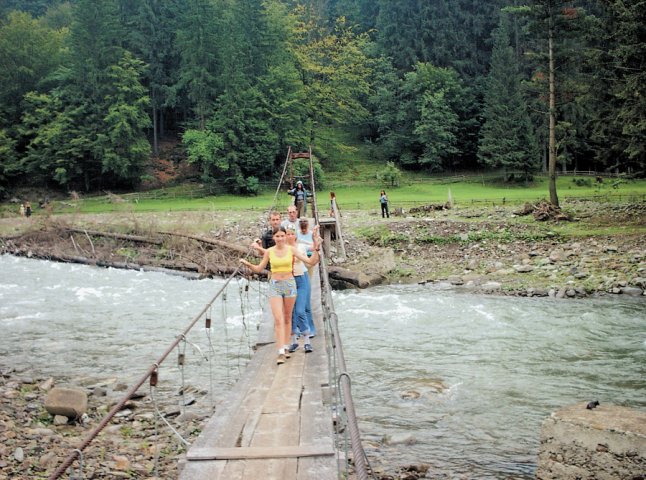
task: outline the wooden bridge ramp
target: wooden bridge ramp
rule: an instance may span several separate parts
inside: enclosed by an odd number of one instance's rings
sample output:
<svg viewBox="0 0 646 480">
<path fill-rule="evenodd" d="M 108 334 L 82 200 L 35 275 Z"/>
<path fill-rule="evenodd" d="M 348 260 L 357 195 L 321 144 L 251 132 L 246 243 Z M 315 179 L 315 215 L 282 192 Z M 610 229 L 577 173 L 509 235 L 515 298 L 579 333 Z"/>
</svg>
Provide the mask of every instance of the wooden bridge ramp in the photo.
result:
<svg viewBox="0 0 646 480">
<path fill-rule="evenodd" d="M 314 268 L 312 282 L 312 307 L 318 335 L 312 341 L 314 352 L 305 354 L 301 346 L 283 365 L 276 365 L 277 351 L 273 336 L 273 318 L 267 304 L 262 320 L 255 353 L 241 378 L 216 407 L 215 413 L 197 440 L 192 444 L 180 466 L 180 480 L 221 479 L 233 480 L 240 479 L 280 480 L 337 479 L 337 460 L 334 445 L 327 358 L 320 295 L 319 269 Z"/>
</svg>

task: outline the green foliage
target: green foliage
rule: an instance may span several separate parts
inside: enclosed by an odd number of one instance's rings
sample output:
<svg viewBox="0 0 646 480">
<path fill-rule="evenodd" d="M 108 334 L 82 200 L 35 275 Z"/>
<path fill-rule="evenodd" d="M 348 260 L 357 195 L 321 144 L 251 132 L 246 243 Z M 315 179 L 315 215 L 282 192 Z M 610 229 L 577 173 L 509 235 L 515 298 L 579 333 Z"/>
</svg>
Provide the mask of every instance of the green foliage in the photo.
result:
<svg viewBox="0 0 646 480">
<path fill-rule="evenodd" d="M 66 30 L 56 31 L 46 27 L 26 13 L 12 12 L 6 22 L 0 25 L 0 120 L 4 120 L 0 126 L 9 126 L 18 122 L 21 112 L 20 103 L 24 94 L 30 91 L 38 90 L 39 84 L 59 66 L 62 60 L 62 47 L 66 34 Z"/>
<path fill-rule="evenodd" d="M 310 159 L 294 159 L 293 164 L 293 170 L 295 178 L 302 179 L 307 189 L 309 185 L 310 167 Z M 316 187 L 320 190 L 326 187 L 326 176 L 322 167 L 318 159 L 315 157 L 312 162 Z"/>
<path fill-rule="evenodd" d="M 317 124 L 353 124 L 366 118 L 369 114 L 362 101 L 369 92 L 371 69 L 367 54 L 369 39 L 368 34 L 355 34 L 352 28 L 341 17 L 336 23 L 334 30 L 329 33 L 309 15 L 305 7 L 297 7 L 295 11 L 295 28 L 290 46 L 295 55 L 298 69 L 304 88 L 304 103 L 311 141 L 315 136 Z"/>
<path fill-rule="evenodd" d="M 461 124 L 461 118 L 468 109 L 469 94 L 460 81 L 455 71 L 436 67 L 430 64 L 419 63 L 415 67 L 415 71 L 406 74 L 401 85 L 398 101 L 381 106 L 393 109 L 379 116 L 379 120 L 391 122 L 380 126 L 381 140 L 388 152 L 397 157 L 400 164 L 412 168 L 424 168 L 430 171 L 438 171 L 449 167 L 456 163 L 454 157 L 458 152 L 457 139 L 460 132 L 466 125 Z"/>
<path fill-rule="evenodd" d="M 225 159 L 219 155 L 224 145 L 223 139 L 221 135 L 211 131 L 203 130 L 189 129 L 184 132 L 182 139 L 188 154 L 189 162 L 196 163 L 201 167 L 203 179 L 207 180 L 215 173 L 228 170 L 228 164 Z"/>
<path fill-rule="evenodd" d="M 394 163 L 389 161 L 383 169 L 377 173 L 377 177 L 379 181 L 392 187 L 398 186 L 402 175 L 401 171 L 398 169 Z"/>
<path fill-rule="evenodd" d="M 499 27 L 494 33 L 494 46 L 489 74 L 486 80 L 486 88 L 484 96 L 484 124 L 481 131 L 478 155 L 481 161 L 489 167 L 498 168 L 502 167 L 508 170 L 519 170 L 525 173 L 525 178 L 529 177 L 531 173 L 537 170 L 539 156 L 525 102 L 522 93 L 517 58 L 510 44 L 507 16 L 503 15 Z"/>
<path fill-rule="evenodd" d="M 288 146 L 303 150 L 312 145 L 325 167 L 354 179 L 366 163 L 373 162 L 367 180 L 389 160 L 413 172 L 455 171 L 479 167 L 522 171 L 530 176 L 550 140 L 548 114 L 554 117 L 549 169 L 597 169 L 642 174 L 645 170 L 646 122 L 644 118 L 644 6 L 637 1 L 531 0 L 526 5 L 506 8 L 517 14 L 499 24 L 500 8 L 519 3 L 510 1 L 436 0 L 431 2 L 376 0 L 332 0 L 324 2 L 285 2 L 281 0 L 188 0 L 92 1 L 6 0 L 0 10 L 0 189 L 29 184 L 88 190 L 135 186 L 164 141 L 173 141 L 184 132 L 190 161 L 199 165 L 205 183 L 224 185 L 231 191 L 254 193 L 262 183 L 276 178 Z M 555 107 L 548 105 L 550 40 L 556 78 Z M 344 128 L 351 139 L 329 133 Z M 204 138 L 190 137 L 200 131 Z"/>
<path fill-rule="evenodd" d="M 576 178 L 572 178 L 572 182 L 576 185 L 581 187 L 585 186 L 588 187 L 592 187 L 593 183 L 591 178 L 580 178 L 574 177 Z"/>
<path fill-rule="evenodd" d="M 365 239 L 368 243 L 382 247 L 396 247 L 401 245 L 410 241 L 409 236 L 405 234 L 393 232 L 386 226 L 378 225 L 380 226 L 368 227 L 359 230 L 357 233 Z"/>
</svg>

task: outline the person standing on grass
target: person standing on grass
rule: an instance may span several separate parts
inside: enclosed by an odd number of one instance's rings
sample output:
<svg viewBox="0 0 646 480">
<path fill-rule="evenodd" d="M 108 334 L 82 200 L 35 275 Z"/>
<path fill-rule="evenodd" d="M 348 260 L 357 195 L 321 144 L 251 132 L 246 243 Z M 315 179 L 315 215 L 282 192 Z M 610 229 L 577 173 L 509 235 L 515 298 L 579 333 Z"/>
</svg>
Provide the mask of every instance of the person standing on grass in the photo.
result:
<svg viewBox="0 0 646 480">
<path fill-rule="evenodd" d="M 383 189 L 380 193 L 380 201 L 382 218 L 389 218 L 388 199 L 386 193 Z"/>
<path fill-rule="evenodd" d="M 289 356 L 289 346 L 292 316 L 297 293 L 296 283 L 293 273 L 293 265 L 296 258 L 309 266 L 315 265 L 319 260 L 318 250 L 320 246 L 315 238 L 314 249 L 311 259 L 287 244 L 286 231 L 283 227 L 279 227 L 273 237 L 275 245 L 264 251 L 262 260 L 257 266 L 242 258 L 238 261 L 255 273 L 261 273 L 269 263 L 271 267 L 271 276 L 269 280 L 268 297 L 274 320 L 274 330 L 276 343 L 278 347 L 277 365 L 283 364 Z"/>
</svg>

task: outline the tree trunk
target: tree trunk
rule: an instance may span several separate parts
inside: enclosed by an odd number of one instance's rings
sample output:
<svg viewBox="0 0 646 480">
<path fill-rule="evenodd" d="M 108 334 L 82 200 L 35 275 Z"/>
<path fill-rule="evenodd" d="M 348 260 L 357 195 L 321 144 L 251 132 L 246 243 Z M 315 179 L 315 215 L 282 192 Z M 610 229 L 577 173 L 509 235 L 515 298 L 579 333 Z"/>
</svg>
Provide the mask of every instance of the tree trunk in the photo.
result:
<svg viewBox="0 0 646 480">
<path fill-rule="evenodd" d="M 549 183 L 550 203 L 554 206 L 558 208 L 559 204 L 556 187 L 556 166 L 557 158 L 555 132 L 556 118 L 555 85 L 555 68 L 553 44 L 554 31 L 553 20 L 553 12 L 550 12 L 548 35 L 549 76 L 549 144 L 548 169 Z"/>
<path fill-rule="evenodd" d="M 153 98 L 152 118 L 153 120 L 153 144 L 152 148 L 153 152 L 152 152 L 154 157 L 159 157 L 159 150 L 158 127 L 158 110 L 155 104 L 155 99 Z"/>
</svg>

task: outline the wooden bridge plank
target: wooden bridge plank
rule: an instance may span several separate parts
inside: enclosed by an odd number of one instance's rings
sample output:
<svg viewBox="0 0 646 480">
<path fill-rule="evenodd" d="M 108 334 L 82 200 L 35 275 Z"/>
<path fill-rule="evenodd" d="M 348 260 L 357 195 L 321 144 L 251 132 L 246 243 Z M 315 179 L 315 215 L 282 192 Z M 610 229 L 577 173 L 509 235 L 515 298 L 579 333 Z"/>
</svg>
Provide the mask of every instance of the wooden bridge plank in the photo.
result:
<svg viewBox="0 0 646 480">
<path fill-rule="evenodd" d="M 284 365 L 277 366 L 275 361 L 277 352 L 273 339 L 273 320 L 267 308 L 260 328 L 256 352 L 241 379 L 218 404 L 214 415 L 188 452 L 180 476 L 180 480 L 226 479 L 299 480 L 317 479 L 332 480 L 337 478 L 337 457 L 335 453 L 331 409 L 323 390 L 328 388 L 328 365 L 326 347 L 327 336 L 323 325 L 318 269 L 314 269 L 312 305 L 317 334 L 312 343 L 315 352 L 306 354 L 299 348 Z"/>
<path fill-rule="evenodd" d="M 264 459 L 291 458 L 335 455 L 335 452 L 331 446 L 309 445 L 311 446 L 280 446 L 258 447 L 242 447 L 224 448 L 220 447 L 193 449 L 187 456 L 187 460 L 221 460 L 244 459 Z"/>
</svg>

